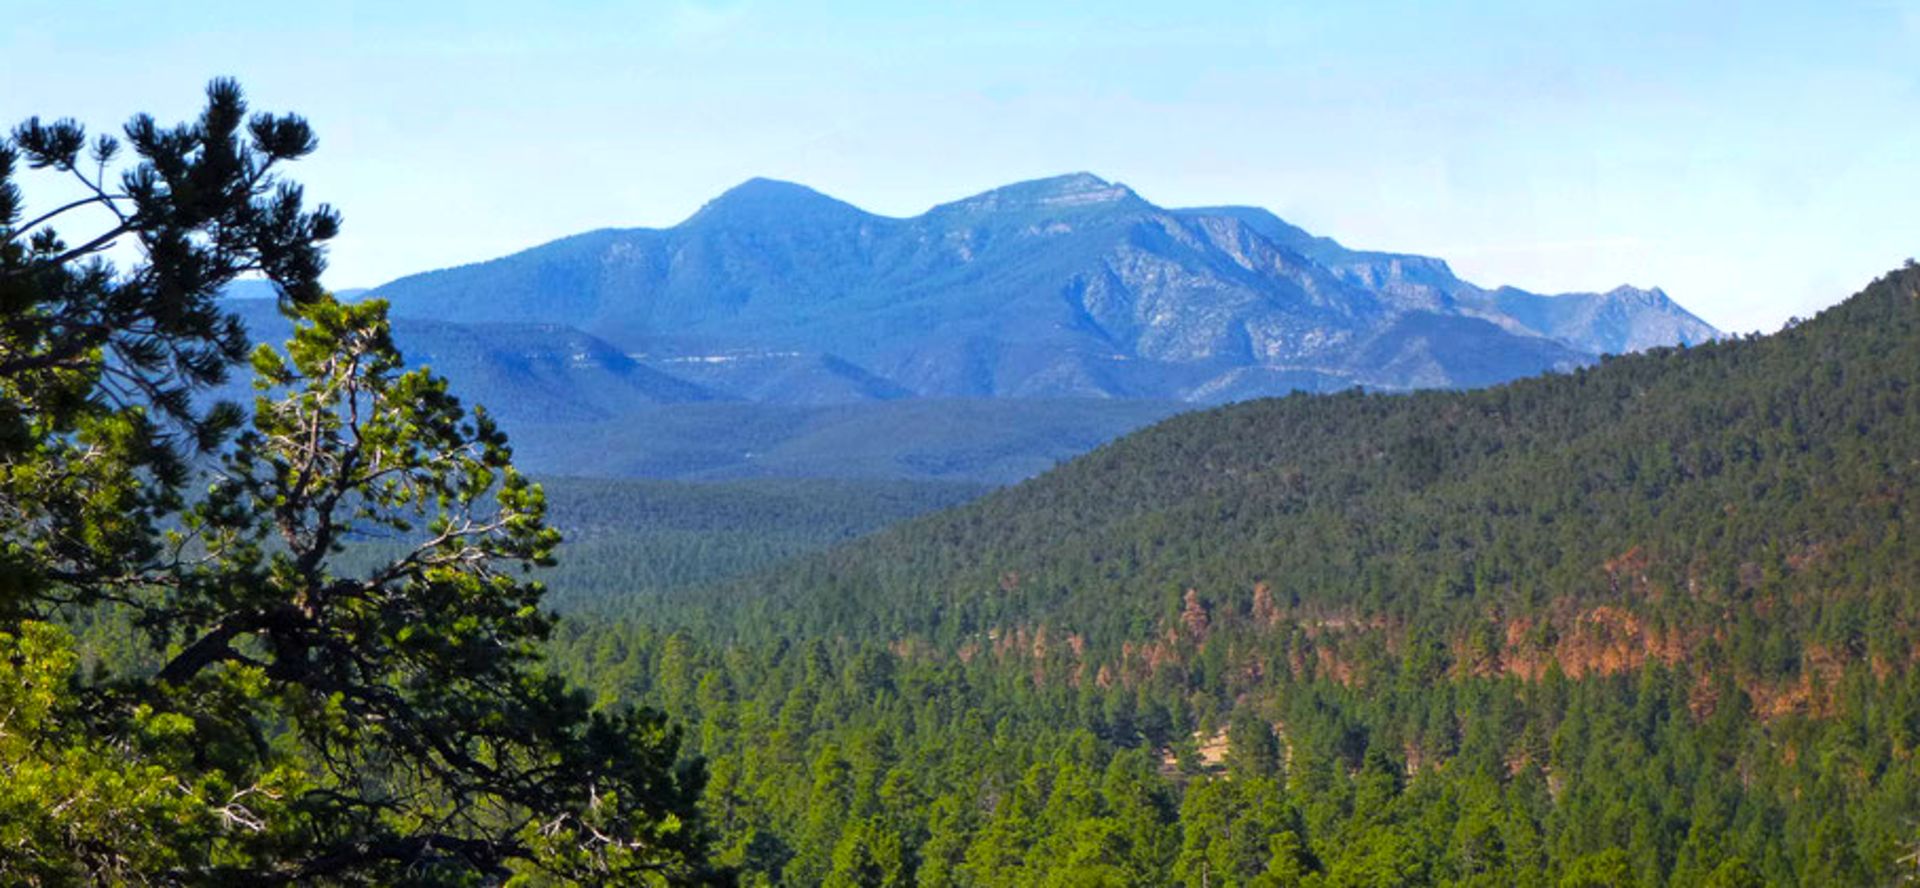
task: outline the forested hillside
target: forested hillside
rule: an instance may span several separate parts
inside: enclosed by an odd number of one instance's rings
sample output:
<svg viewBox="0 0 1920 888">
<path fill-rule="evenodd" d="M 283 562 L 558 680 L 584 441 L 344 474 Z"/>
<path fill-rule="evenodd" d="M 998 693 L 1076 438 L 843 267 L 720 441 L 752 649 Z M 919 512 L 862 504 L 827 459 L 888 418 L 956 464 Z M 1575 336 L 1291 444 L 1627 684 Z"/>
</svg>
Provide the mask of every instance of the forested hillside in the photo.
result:
<svg viewBox="0 0 1920 888">
<path fill-rule="evenodd" d="M 1179 417 L 1108 446 L 1034 481 L 886 533 L 756 584 L 752 600 L 727 599 L 727 612 L 758 609 L 742 626 L 792 621 L 809 631 L 922 635 L 953 644 L 995 627 L 1044 624 L 1104 646 L 1141 638 L 1142 628 L 1179 621 L 1190 590 L 1213 622 L 1340 612 L 1459 627 L 1501 609 L 1513 618 L 1544 616 L 1555 606 L 1629 605 L 1680 625 L 1712 624 L 1763 602 L 1805 602 L 1756 615 L 1771 626 L 1793 621 L 1828 645 L 1872 647 L 1890 657 L 1900 640 L 1845 634 L 1899 632 L 1899 622 L 1837 611 L 1898 603 L 1885 597 L 1911 583 L 1920 553 L 1902 536 L 1920 441 L 1920 345 L 1908 271 L 1810 322 L 1774 336 L 1617 359 L 1602 367 L 1473 393 L 1297 396 Z"/>
<path fill-rule="evenodd" d="M 845 542 L 900 520 L 967 501 L 987 490 L 980 486 L 947 482 L 780 479 L 704 483 L 563 477 L 542 479 L 553 525 L 564 534 L 555 565 L 539 574 L 551 591 L 547 601 L 568 612 L 618 610 L 648 596 L 709 585 Z"/>
<path fill-rule="evenodd" d="M 1772 336 L 1660 351 L 1480 392 L 1286 397 L 1177 417 L 1031 481 L 731 585 L 634 607 L 625 621 L 573 625 L 555 642 L 566 670 L 610 699 L 654 701 L 685 721 L 712 770 L 705 809 L 723 834 L 723 862 L 783 884 L 1598 885 L 1891 884 L 1910 874 L 1920 808 L 1920 695 L 1912 502 L 1920 458 L 1920 270 L 1910 265 L 1821 316 Z"/>
<path fill-rule="evenodd" d="M 568 614 L 624 612 L 660 596 L 704 588 L 854 539 L 898 521 L 967 501 L 984 493 L 987 487 L 951 482 L 811 479 L 769 479 L 701 483 L 628 479 L 553 477 L 541 479 L 553 527 L 564 535 L 554 562 L 534 574 L 548 589 L 545 603 Z M 336 560 L 340 569 L 364 573 L 409 550 L 415 533 L 362 533 L 345 543 Z"/>
</svg>

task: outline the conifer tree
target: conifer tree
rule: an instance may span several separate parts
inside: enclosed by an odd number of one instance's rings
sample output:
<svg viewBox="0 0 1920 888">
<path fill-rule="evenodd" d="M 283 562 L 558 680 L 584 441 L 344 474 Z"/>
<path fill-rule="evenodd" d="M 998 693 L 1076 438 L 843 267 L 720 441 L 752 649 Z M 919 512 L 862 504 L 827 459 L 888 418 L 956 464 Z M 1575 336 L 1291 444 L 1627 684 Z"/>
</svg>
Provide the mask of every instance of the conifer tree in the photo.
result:
<svg viewBox="0 0 1920 888">
<path fill-rule="evenodd" d="M 23 123 L 0 154 L 0 512 L 0 705 L 0 883 L 492 884 L 523 876 L 541 883 L 697 883 L 724 879 L 706 865 L 698 806 L 702 769 L 680 759 L 678 731 L 652 710 L 598 710 L 541 666 L 541 647 L 554 623 L 526 569 L 550 563 L 559 535 L 546 525 L 544 494 L 514 469 L 504 434 L 425 370 L 406 372 L 379 302 L 343 305 L 320 290 L 321 245 L 338 227 L 331 209 L 304 211 L 300 188 L 275 178 L 278 165 L 314 150 L 314 137 L 299 117 L 248 116 L 237 85 L 216 80 L 199 121 L 165 130 L 139 116 L 125 130 L 139 160 L 112 186 L 105 181 L 120 144 L 68 121 Z M 204 394 L 246 350 L 245 330 L 216 301 L 221 288 L 243 273 L 265 273 L 297 330 L 284 351 L 264 345 L 252 357 L 258 397 L 248 430 L 228 442 L 244 415 L 232 405 L 204 407 Z M 151 642 L 150 655 L 82 674 L 80 649 L 59 623 L 129 623 Z M 90 196 L 26 219 L 16 178 L 19 160 L 75 177 Z M 70 247 L 50 225 L 88 207 L 111 219 L 104 231 Z M 393 557 L 358 571 L 335 563 L 353 541 L 381 535 Z M 100 255 L 119 239 L 131 239 L 139 261 L 122 271 Z"/>
</svg>

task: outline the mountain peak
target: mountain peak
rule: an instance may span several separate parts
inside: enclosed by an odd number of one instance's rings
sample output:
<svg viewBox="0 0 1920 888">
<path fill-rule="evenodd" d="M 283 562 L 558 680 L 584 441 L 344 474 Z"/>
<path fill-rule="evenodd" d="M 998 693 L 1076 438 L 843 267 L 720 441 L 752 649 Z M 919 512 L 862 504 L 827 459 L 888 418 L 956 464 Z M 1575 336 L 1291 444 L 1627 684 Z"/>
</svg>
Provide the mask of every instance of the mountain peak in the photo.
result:
<svg viewBox="0 0 1920 888">
<path fill-rule="evenodd" d="M 1645 289 L 1629 285 L 1623 284 L 1608 291 L 1602 295 L 1613 300 L 1648 306 L 1661 307 L 1672 304 L 1670 297 L 1659 287 Z"/>
<path fill-rule="evenodd" d="M 1060 209 L 1146 202 L 1125 185 L 1111 182 L 1087 172 L 1078 172 L 1021 182 L 996 188 L 935 209 L 948 211 L 987 212 L 1036 209 Z"/>
<path fill-rule="evenodd" d="M 867 215 L 863 210 L 797 183 L 755 176 L 729 189 L 705 204 L 684 224 L 695 225 L 721 225 L 785 223 L 823 218 Z"/>
</svg>

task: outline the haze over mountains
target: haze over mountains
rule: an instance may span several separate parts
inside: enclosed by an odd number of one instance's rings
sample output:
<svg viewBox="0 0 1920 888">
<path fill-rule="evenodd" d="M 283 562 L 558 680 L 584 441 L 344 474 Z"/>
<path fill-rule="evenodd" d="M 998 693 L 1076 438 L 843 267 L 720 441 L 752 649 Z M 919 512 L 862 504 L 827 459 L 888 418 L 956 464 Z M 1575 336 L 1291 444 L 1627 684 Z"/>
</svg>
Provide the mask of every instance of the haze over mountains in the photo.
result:
<svg viewBox="0 0 1920 888">
<path fill-rule="evenodd" d="M 1082 173 L 1009 185 L 902 219 L 875 215 L 800 185 L 757 178 L 731 189 L 673 228 L 591 231 L 487 262 L 412 275 L 369 291 L 391 301 L 397 338 L 410 360 L 449 376 L 458 392 L 495 410 L 519 443 L 522 463 L 537 471 L 670 478 L 797 476 L 932 478 L 997 483 L 1019 479 L 1181 409 L 1295 392 L 1476 387 L 1592 363 L 1598 355 L 1712 340 L 1719 333 L 1654 288 L 1548 296 L 1463 282 L 1438 258 L 1350 249 L 1254 207 L 1161 209 L 1124 186 Z M 267 303 L 235 300 L 260 339 L 282 339 L 286 329 Z"/>
</svg>

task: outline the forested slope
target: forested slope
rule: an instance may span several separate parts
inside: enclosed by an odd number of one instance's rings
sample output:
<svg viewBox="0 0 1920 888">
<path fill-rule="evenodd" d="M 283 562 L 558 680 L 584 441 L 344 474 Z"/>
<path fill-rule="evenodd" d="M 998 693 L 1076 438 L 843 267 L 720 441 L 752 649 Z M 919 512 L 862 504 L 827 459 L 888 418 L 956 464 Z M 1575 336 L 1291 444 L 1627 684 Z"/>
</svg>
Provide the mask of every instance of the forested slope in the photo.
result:
<svg viewBox="0 0 1920 888">
<path fill-rule="evenodd" d="M 1599 367 L 1476 392 L 1286 397 L 1179 417 L 1112 444 L 1040 478 L 767 576 L 716 606 L 722 626 L 919 636 L 955 645 L 988 630 L 1043 625 L 1108 649 L 1179 621 L 1191 601 L 1214 622 L 1357 618 L 1462 631 L 1490 618 L 1554 622 L 1606 605 L 1636 613 L 1646 634 L 1675 635 L 1674 653 L 1719 649 L 1755 671 L 1793 670 L 1798 655 L 1756 649 L 1751 632 L 1794 632 L 1808 643 L 1904 663 L 1915 629 L 1901 608 L 1920 571 L 1910 514 L 1920 450 L 1920 274 L 1910 269 L 1882 280 L 1844 305 L 1777 335 L 1615 359 Z"/>
<path fill-rule="evenodd" d="M 618 609 L 634 598 L 731 578 L 869 533 L 889 523 L 966 501 L 984 492 L 984 487 L 952 482 L 808 479 L 773 479 L 700 483 L 627 479 L 552 478 L 541 481 L 550 500 L 554 525 L 565 534 L 556 565 L 539 576 L 553 590 L 548 602 L 566 611 Z"/>
<path fill-rule="evenodd" d="M 561 666 L 611 699 L 656 702 L 685 722 L 712 768 L 705 806 L 723 835 L 722 861 L 766 883 L 973 885 L 1891 885 L 1910 875 L 1920 812 L 1920 694 L 1912 498 L 1920 447 L 1920 270 L 1909 265 L 1817 318 L 1772 336 L 1657 352 L 1481 392 L 1290 397 L 1179 417 L 1117 442 L 1032 481 L 722 588 L 634 607 L 628 621 L 572 624 L 555 643 Z"/>
</svg>

